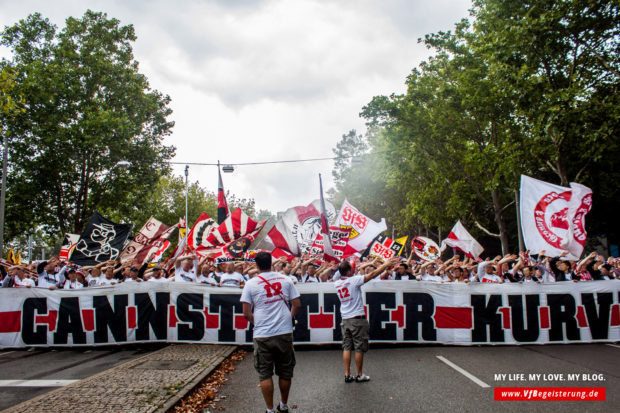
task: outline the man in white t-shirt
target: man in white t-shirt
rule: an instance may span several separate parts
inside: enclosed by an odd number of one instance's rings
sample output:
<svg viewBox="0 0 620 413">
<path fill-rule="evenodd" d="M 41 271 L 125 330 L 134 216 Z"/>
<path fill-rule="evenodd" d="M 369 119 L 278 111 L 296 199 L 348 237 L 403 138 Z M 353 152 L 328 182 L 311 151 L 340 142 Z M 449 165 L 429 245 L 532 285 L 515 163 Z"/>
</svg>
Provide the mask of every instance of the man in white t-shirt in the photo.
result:
<svg viewBox="0 0 620 413">
<path fill-rule="evenodd" d="M 77 277 L 77 273 L 75 269 L 73 268 L 72 268 L 67 271 L 67 279 L 64 284 L 63 289 L 80 289 L 84 287 L 82 283 L 78 281 Z"/>
<path fill-rule="evenodd" d="M 66 265 L 58 272 L 56 272 L 56 267 L 59 262 L 56 257 L 52 257 L 49 261 L 44 261 L 38 264 L 37 269 L 37 286 L 45 288 L 53 289 L 62 288 L 65 282 L 65 273 L 68 268 Z"/>
<path fill-rule="evenodd" d="M 341 278 L 334 282 L 340 302 L 340 309 L 342 320 L 341 326 L 343 339 L 343 359 L 345 371 L 345 383 L 355 382 L 368 382 L 371 378 L 363 373 L 363 363 L 364 353 L 368 352 L 369 325 L 365 315 L 362 288 L 363 284 L 371 280 L 392 266 L 398 263 L 400 259 L 395 257 L 383 264 L 369 274 L 353 276 L 353 269 L 348 261 L 342 261 L 337 268 Z M 354 378 L 350 372 L 351 352 L 355 350 L 355 362 L 358 375 Z"/>
<path fill-rule="evenodd" d="M 477 268 L 478 275 L 480 282 L 489 283 L 503 283 L 503 279 L 499 276 L 494 273 L 497 262 L 495 261 L 485 261 L 478 264 L 478 270 Z"/>
<path fill-rule="evenodd" d="M 28 288 L 35 287 L 35 283 L 31 278 L 27 277 L 25 270 L 21 267 L 15 267 L 14 272 L 14 287 L 26 287 Z"/>
<path fill-rule="evenodd" d="M 277 412 L 288 412 L 287 404 L 295 363 L 295 356 L 293 346 L 293 319 L 300 307 L 299 293 L 288 276 L 271 271 L 271 255 L 266 252 L 259 252 L 255 258 L 259 273 L 247 282 L 242 292 L 240 300 L 243 306 L 243 313 L 246 319 L 254 325 L 253 334 L 253 340 L 255 360 L 255 368 L 259 375 L 260 385 L 268 413 L 273 413 L 273 397 L 274 387 L 272 379 L 275 366 L 275 374 L 279 376 L 279 386 L 281 397 L 281 401 L 277 408 Z"/>
<path fill-rule="evenodd" d="M 156 265 L 152 270 L 150 276 L 147 281 L 150 282 L 168 282 L 168 280 L 164 275 L 163 270 L 160 266 Z"/>
<path fill-rule="evenodd" d="M 243 287 L 245 283 L 245 278 L 240 273 L 235 271 L 234 263 L 230 262 L 227 266 L 227 271 L 220 276 L 220 281 L 219 286 L 237 287 Z"/>
<path fill-rule="evenodd" d="M 182 259 L 183 260 L 177 259 L 175 262 L 175 269 L 174 282 L 196 282 L 197 280 L 196 271 L 198 262 L 195 256 L 189 256 Z"/>
</svg>

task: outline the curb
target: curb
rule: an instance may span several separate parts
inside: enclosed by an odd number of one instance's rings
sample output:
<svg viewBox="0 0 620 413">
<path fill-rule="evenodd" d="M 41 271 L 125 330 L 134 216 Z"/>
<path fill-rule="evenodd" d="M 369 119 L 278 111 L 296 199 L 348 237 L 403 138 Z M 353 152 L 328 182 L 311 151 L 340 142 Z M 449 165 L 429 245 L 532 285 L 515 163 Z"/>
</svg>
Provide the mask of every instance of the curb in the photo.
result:
<svg viewBox="0 0 620 413">
<path fill-rule="evenodd" d="M 222 364 L 239 346 L 232 346 L 222 357 L 221 361 L 217 365 L 210 369 L 205 369 L 192 378 L 191 381 L 165 402 L 163 406 L 153 411 L 155 413 L 166 413 L 172 408 L 181 400 L 192 391 L 208 376 Z"/>
</svg>

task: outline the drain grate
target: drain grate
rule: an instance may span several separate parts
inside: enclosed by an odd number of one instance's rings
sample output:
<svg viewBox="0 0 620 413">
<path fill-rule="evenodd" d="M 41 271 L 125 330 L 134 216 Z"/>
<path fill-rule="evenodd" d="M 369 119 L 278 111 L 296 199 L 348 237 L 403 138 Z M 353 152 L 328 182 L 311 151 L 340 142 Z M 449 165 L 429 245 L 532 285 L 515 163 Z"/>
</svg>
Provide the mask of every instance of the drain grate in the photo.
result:
<svg viewBox="0 0 620 413">
<path fill-rule="evenodd" d="M 150 360 L 133 367 L 139 369 L 162 370 L 183 370 L 188 368 L 192 366 L 198 362 L 198 360 Z"/>
</svg>

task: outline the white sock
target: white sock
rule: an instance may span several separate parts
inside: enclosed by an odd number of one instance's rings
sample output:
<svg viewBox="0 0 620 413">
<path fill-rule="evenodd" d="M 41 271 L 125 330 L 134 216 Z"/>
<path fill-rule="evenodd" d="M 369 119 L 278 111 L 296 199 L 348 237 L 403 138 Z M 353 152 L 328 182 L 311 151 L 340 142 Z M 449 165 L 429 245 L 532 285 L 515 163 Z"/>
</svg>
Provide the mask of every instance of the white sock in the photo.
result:
<svg viewBox="0 0 620 413">
<path fill-rule="evenodd" d="M 288 408 L 287 404 L 286 404 L 281 401 L 280 404 L 280 409 L 286 409 Z"/>
</svg>

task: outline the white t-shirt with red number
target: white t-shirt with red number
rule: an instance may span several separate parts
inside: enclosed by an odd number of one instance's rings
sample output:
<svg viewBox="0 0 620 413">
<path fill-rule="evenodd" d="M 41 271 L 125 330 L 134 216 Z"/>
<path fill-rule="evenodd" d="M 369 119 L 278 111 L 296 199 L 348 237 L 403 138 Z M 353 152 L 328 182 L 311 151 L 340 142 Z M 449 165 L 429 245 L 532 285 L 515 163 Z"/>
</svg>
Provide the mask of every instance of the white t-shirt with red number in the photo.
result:
<svg viewBox="0 0 620 413">
<path fill-rule="evenodd" d="M 364 283 L 364 276 L 360 275 L 356 275 L 348 278 L 341 278 L 334 283 L 334 287 L 336 288 L 341 304 L 340 309 L 342 320 L 365 315 L 364 309 L 363 296 L 361 289 L 361 287 Z"/>
<path fill-rule="evenodd" d="M 274 272 L 263 272 L 254 277 L 247 282 L 244 287 L 239 301 L 251 304 L 254 308 L 253 312 L 254 316 L 254 324 L 253 337 L 257 338 L 266 337 L 270 337 L 283 334 L 292 333 L 293 327 L 290 310 L 287 303 L 291 300 L 299 297 L 299 293 L 293 283 L 288 276 Z M 281 295 L 287 300 L 284 302 Z M 262 280 L 261 277 L 267 281 Z"/>
</svg>

